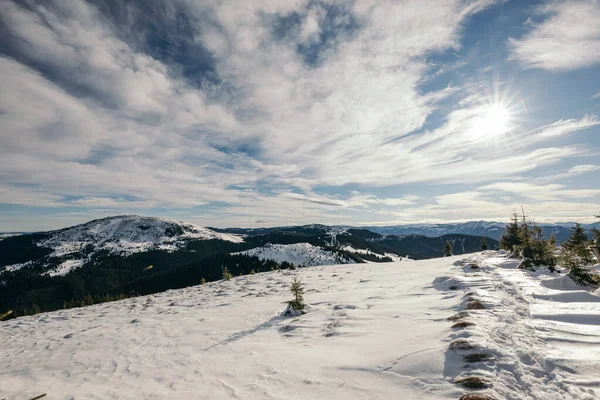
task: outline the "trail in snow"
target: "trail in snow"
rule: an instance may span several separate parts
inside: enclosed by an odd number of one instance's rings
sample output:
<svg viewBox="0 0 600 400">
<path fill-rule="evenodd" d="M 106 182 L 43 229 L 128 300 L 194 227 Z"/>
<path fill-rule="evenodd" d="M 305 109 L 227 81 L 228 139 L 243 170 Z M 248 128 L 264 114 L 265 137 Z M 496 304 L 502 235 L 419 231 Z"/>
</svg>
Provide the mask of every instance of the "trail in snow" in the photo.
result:
<svg viewBox="0 0 600 400">
<path fill-rule="evenodd" d="M 476 324 L 451 333 L 450 339 L 460 340 L 466 348 L 448 350 L 446 362 L 464 362 L 467 355 L 481 355 L 482 360 L 467 363 L 465 369 L 456 379 L 472 376 L 488 378 L 493 386 L 489 392 L 496 399 L 596 399 L 600 397 L 600 376 L 597 371 L 600 364 L 600 297 L 575 284 L 567 276 L 545 272 L 531 272 L 517 269 L 518 261 L 499 257 L 490 257 L 488 252 L 487 257 L 481 254 L 467 258 L 457 266 L 463 273 L 455 277 L 454 284 L 460 286 L 463 303 L 461 309 L 465 309 L 471 301 L 479 300 L 485 309 L 463 311 L 464 319 Z"/>
<path fill-rule="evenodd" d="M 468 393 L 486 394 L 497 399 L 596 399 L 600 395 L 598 369 L 600 341 L 600 303 L 596 294 L 582 290 L 555 290 L 547 287 L 558 275 L 534 274 L 515 269 L 516 262 L 499 257 L 496 252 L 423 261 L 377 264 L 361 264 L 303 268 L 297 272 L 306 285 L 305 300 L 312 305 L 308 313 L 296 318 L 279 317 L 288 299 L 292 271 L 279 271 L 238 277 L 224 281 L 110 303 L 20 318 L 0 324 L 0 376 L 0 399 L 27 399 L 46 392 L 49 399 L 193 398 L 198 399 L 305 399 L 310 398 L 345 399 L 457 399 Z M 485 377 L 487 389 L 468 389 L 457 383 L 461 378 Z M 484 309 L 466 310 L 479 301 Z M 469 322 L 466 327 L 451 327 L 459 322 Z M 456 314 L 455 322 L 446 320 Z"/>
</svg>

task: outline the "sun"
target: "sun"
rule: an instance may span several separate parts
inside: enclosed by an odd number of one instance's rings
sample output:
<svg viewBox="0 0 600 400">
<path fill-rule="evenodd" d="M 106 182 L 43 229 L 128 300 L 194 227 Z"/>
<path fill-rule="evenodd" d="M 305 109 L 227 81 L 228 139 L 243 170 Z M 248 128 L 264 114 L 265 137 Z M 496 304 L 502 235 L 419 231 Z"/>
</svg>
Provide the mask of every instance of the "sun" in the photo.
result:
<svg viewBox="0 0 600 400">
<path fill-rule="evenodd" d="M 474 119 L 471 130 L 471 135 L 476 138 L 484 138 L 492 136 L 497 136 L 506 133 L 512 129 L 511 114 L 508 107 L 501 104 L 490 104 L 482 107 L 477 111 L 477 115 Z"/>
</svg>

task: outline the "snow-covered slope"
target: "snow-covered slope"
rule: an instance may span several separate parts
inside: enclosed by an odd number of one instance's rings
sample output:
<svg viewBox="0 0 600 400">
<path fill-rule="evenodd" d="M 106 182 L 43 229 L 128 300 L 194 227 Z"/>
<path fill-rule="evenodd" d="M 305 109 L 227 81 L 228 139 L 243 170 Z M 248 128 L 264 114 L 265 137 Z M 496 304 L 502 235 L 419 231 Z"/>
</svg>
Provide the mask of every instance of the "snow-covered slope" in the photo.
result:
<svg viewBox="0 0 600 400">
<path fill-rule="evenodd" d="M 54 249 L 53 255 L 57 256 L 80 251 L 87 246 L 92 245 L 95 251 L 102 250 L 107 250 L 113 253 L 128 254 L 153 249 L 174 250 L 186 241 L 191 239 L 206 240 L 216 239 L 234 242 L 242 242 L 243 238 L 238 235 L 218 233 L 203 227 L 183 222 L 158 218 L 129 215 L 104 218 L 58 231 L 50 232 L 50 237 L 37 244 L 43 247 L 50 247 Z"/>
<path fill-rule="evenodd" d="M 22 234 L 23 233 L 15 233 L 7 232 L 4 232 L 0 233 L 0 240 L 2 240 L 9 237 L 18 236 Z"/>
<path fill-rule="evenodd" d="M 572 289 L 554 281 L 565 276 L 529 273 L 515 268 L 516 263 L 489 252 L 464 258 L 456 257 L 410 262 L 345 265 L 304 268 L 297 272 L 306 285 L 305 299 L 311 306 L 308 313 L 296 318 L 281 318 L 293 271 L 280 271 L 253 275 L 111 303 L 26 317 L 0 323 L 0 377 L 0 399 L 28 399 L 46 393 L 48 399 L 173 399 L 454 399 L 472 392 L 498 399 L 579 400 L 600 398 L 598 367 L 600 360 L 600 296 L 580 288 L 559 291 L 548 286 Z M 479 383 L 487 388 L 471 389 L 460 383 L 463 378 L 480 378 L 466 382 Z"/>
<path fill-rule="evenodd" d="M 83 265 L 89 260 L 91 256 L 100 251 L 105 251 L 111 254 L 125 256 L 135 253 L 153 250 L 174 251 L 185 246 L 190 240 L 218 240 L 239 243 L 245 241 L 241 235 L 219 233 L 203 227 L 188 223 L 160 218 L 127 215 L 110 217 L 91 221 L 87 223 L 59 230 L 40 234 L 44 237 L 34 243 L 38 246 L 51 249 L 50 254 L 44 256 L 42 260 L 31 260 L 27 262 L 5 266 L 4 271 L 13 271 L 32 265 L 36 262 L 45 265 L 55 265 L 45 273 L 52 276 L 65 275 L 70 271 Z"/>
<path fill-rule="evenodd" d="M 343 256 L 317 246 L 307 243 L 287 244 L 289 245 L 268 243 L 261 247 L 233 254 L 242 254 L 250 256 L 256 256 L 262 260 L 272 260 L 279 263 L 284 262 L 292 263 L 296 265 L 311 266 L 341 264 L 352 264 L 354 261 Z"/>
<path fill-rule="evenodd" d="M 394 261 L 402 261 L 404 258 L 395 254 L 391 253 L 386 253 L 383 255 L 374 252 L 370 250 L 364 249 L 358 249 L 354 248 L 351 246 L 347 245 L 340 248 L 341 250 L 352 253 L 359 254 L 365 254 L 376 257 L 381 258 L 387 257 Z"/>
</svg>

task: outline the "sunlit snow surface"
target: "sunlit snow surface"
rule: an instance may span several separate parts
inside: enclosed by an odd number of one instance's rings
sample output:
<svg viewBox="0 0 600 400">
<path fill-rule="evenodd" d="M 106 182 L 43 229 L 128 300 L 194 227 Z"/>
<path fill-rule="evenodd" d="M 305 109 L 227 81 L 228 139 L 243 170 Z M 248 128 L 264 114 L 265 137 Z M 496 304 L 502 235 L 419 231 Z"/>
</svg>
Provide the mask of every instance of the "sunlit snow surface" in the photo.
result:
<svg viewBox="0 0 600 400">
<path fill-rule="evenodd" d="M 489 252 L 472 256 L 378 264 L 360 264 L 302 268 L 298 273 L 306 285 L 305 299 L 311 306 L 308 313 L 296 318 L 278 317 L 290 296 L 288 292 L 292 271 L 280 271 L 244 276 L 220 282 L 115 302 L 15 319 L 0 324 L 0 399 L 29 399 L 46 392 L 48 399 L 365 399 L 457 399 L 465 393 L 475 392 L 501 399 L 599 399 L 600 296 L 570 285 L 552 285 L 558 275 L 525 272 L 515 268 L 516 263 Z M 462 329 L 454 328 L 447 318 L 464 310 L 470 299 L 479 299 L 487 308 L 464 313 L 476 325 Z M 492 387 L 481 391 L 467 390 L 455 384 L 455 379 L 472 375 L 489 377 Z M 449 341 L 463 337 L 475 350 L 448 350 Z M 464 356 L 474 352 L 486 354 L 490 357 L 480 362 L 465 362 Z M 481 268 L 473 269 L 470 263 L 477 263 Z"/>
<path fill-rule="evenodd" d="M 279 263 L 284 262 L 292 263 L 296 265 L 311 266 L 341 264 L 353 264 L 355 261 L 339 255 L 318 246 L 314 246 L 308 243 L 284 244 L 274 244 L 268 243 L 264 246 L 232 254 L 241 254 L 251 256 L 255 256 L 262 260 L 272 260 Z"/>
</svg>

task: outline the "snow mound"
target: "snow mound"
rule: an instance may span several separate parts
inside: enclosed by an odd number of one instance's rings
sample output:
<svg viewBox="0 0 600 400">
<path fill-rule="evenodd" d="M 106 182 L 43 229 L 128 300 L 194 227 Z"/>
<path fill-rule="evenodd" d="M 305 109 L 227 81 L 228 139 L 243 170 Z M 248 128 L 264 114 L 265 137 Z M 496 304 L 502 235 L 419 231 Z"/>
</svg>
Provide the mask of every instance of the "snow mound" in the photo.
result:
<svg viewBox="0 0 600 400">
<path fill-rule="evenodd" d="M 235 255 L 239 254 L 251 256 L 255 256 L 262 260 L 272 260 L 279 263 L 284 262 L 292 263 L 295 265 L 314 266 L 321 265 L 344 264 L 351 264 L 356 262 L 343 256 L 317 246 L 307 243 L 287 244 L 289 245 L 268 243 L 264 246 L 237 253 L 232 253 Z"/>
<path fill-rule="evenodd" d="M 564 275 L 557 278 L 545 280 L 540 283 L 547 288 L 556 290 L 569 291 L 581 291 L 582 286 L 573 281 L 568 275 Z"/>
<path fill-rule="evenodd" d="M 219 233 L 203 227 L 188 223 L 160 218 L 133 216 L 115 216 L 94 221 L 57 231 L 50 232 L 50 237 L 41 241 L 37 245 L 44 247 L 49 247 L 54 249 L 52 256 L 57 257 L 79 252 L 92 246 L 94 251 L 106 250 L 111 253 L 125 255 L 155 249 L 173 251 L 189 240 L 222 240 L 239 243 L 244 239 L 238 235 Z"/>
</svg>

